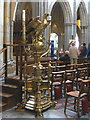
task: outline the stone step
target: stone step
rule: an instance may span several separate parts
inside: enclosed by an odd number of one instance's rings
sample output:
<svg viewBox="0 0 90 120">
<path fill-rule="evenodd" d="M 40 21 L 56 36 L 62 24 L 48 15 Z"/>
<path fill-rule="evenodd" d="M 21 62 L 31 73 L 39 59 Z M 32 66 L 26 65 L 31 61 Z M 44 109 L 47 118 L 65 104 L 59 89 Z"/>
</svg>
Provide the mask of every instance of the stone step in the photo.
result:
<svg viewBox="0 0 90 120">
<path fill-rule="evenodd" d="M 21 86 L 25 83 L 23 81 L 24 79 L 23 77 L 23 80 L 21 81 L 19 76 L 9 76 L 11 77 L 7 77 L 6 84 L 8 84 L 17 86 Z"/>
<path fill-rule="evenodd" d="M 19 103 L 21 102 L 22 98 L 22 86 L 23 82 L 20 81 L 20 77 L 18 76 L 9 76 L 11 77 L 7 77 L 6 83 L 0 84 L 0 98 L 2 101 L 2 103 L 0 103 L 0 109 L 3 111 L 7 110 L 15 106 Z"/>
<path fill-rule="evenodd" d="M 4 87 L 2 86 L 12 88 L 17 88 L 17 86 L 8 84 L 0 84 L 0 86 Z"/>
<path fill-rule="evenodd" d="M 0 84 L 1 89 L 2 87 L 2 92 L 7 93 L 16 93 L 18 91 L 18 87 L 14 85 L 6 84 Z"/>
<path fill-rule="evenodd" d="M 0 92 L 0 96 L 8 98 L 13 96 L 13 94 L 3 93 Z"/>
<path fill-rule="evenodd" d="M 16 105 L 17 103 L 16 94 L 3 93 L 0 92 L 0 98 L 2 101 L 2 103 L 6 103 L 7 105 L 7 107 L 8 109 Z"/>
<path fill-rule="evenodd" d="M 3 101 L 1 102 L 9 103 L 13 101 L 11 100 L 16 98 L 15 94 L 5 93 L 1 93 L 0 91 L 0 99 Z"/>
<path fill-rule="evenodd" d="M 7 103 L 1 102 L 0 103 L 0 112 L 7 110 Z"/>
</svg>

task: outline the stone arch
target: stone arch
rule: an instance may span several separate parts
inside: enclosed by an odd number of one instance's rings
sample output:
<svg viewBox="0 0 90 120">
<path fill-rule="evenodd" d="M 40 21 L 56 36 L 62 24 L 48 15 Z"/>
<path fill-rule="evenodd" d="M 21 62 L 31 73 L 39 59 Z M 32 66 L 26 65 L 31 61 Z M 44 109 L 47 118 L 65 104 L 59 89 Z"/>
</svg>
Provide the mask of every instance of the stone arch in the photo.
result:
<svg viewBox="0 0 90 120">
<path fill-rule="evenodd" d="M 80 3 L 79 7 L 80 11 L 79 9 L 80 13 L 81 25 L 82 26 L 87 26 L 87 22 L 88 20 L 87 15 L 87 11 L 86 6 L 84 1 L 83 1 L 81 2 Z"/>
<path fill-rule="evenodd" d="M 67 23 L 72 22 L 72 14 L 69 3 L 70 2 L 66 1 L 64 2 L 60 2 L 62 8 L 64 13 L 64 22 Z"/>
<path fill-rule="evenodd" d="M 59 3 L 60 2 L 55 2 L 55 3 L 52 9 L 51 14 L 52 17 L 51 22 L 51 29 L 54 23 L 55 25 L 56 23 L 58 30 L 57 32 L 59 32 L 56 34 L 61 35 L 59 34 L 64 33 L 64 18 L 63 11 Z M 60 31 L 60 29 L 61 29 L 61 30 Z"/>
<path fill-rule="evenodd" d="M 23 19 L 21 18 L 22 14 L 22 11 L 23 9 L 26 10 L 26 18 L 28 16 L 32 17 L 32 3 L 30 2 L 18 2 L 16 13 L 16 16 L 18 20 L 19 20 Z"/>
<path fill-rule="evenodd" d="M 11 13 L 11 19 L 13 22 L 11 26 L 13 30 L 11 31 L 12 33 L 12 40 L 13 40 L 12 44 L 15 43 L 16 43 L 20 42 L 22 38 L 21 34 L 22 24 L 22 10 L 25 9 L 26 11 L 26 22 L 30 20 L 32 16 L 32 2 L 23 2 L 15 1 L 13 2 L 14 1 L 10 2 L 11 9 L 10 13 L 11 11 L 10 15 Z"/>
<path fill-rule="evenodd" d="M 81 1 L 78 7 L 77 12 L 77 18 L 79 15 L 80 21 L 80 29 L 77 29 L 78 34 L 79 38 L 79 43 L 82 44 L 84 42 L 86 42 L 86 45 L 88 43 L 87 36 L 87 30 L 88 22 L 88 18 L 86 6 L 84 1 Z"/>
<path fill-rule="evenodd" d="M 65 1 L 65 2 L 62 0 L 55 0 L 52 2 L 51 3 L 49 7 L 49 12 L 51 15 L 51 12 L 55 3 L 58 2 L 59 2 L 60 6 L 61 5 L 64 15 L 64 22 L 72 22 L 72 14 L 69 2 L 66 0 Z"/>
<path fill-rule="evenodd" d="M 31 18 L 32 16 L 32 3 L 28 2 L 19 2 L 18 1 L 16 10 L 15 15 L 15 20 L 13 26 L 13 42 L 14 44 L 18 44 L 22 43 L 22 10 L 25 10 L 26 12 L 26 25 L 27 23 Z M 31 38 L 27 37 L 27 41 L 31 43 L 32 39 L 31 41 Z M 16 51 L 14 48 L 14 55 L 16 55 Z"/>
<path fill-rule="evenodd" d="M 64 29 L 62 33 L 60 34 L 63 35 L 63 42 L 64 46 L 63 44 L 64 48 L 63 46 L 64 49 L 68 49 L 67 43 L 68 45 L 69 43 L 69 39 L 71 39 L 72 35 L 72 13 L 70 5 L 68 1 L 66 0 L 65 1 L 65 2 L 62 0 L 61 1 L 59 0 L 55 1 L 55 0 L 52 2 L 51 3 L 51 4 L 49 8 L 51 9 L 49 11 L 51 15 L 53 8 L 53 7 L 57 2 L 59 4 L 61 8 L 63 13 L 62 12 L 63 16 L 63 27 Z M 61 40 L 61 35 L 60 38 Z"/>
</svg>

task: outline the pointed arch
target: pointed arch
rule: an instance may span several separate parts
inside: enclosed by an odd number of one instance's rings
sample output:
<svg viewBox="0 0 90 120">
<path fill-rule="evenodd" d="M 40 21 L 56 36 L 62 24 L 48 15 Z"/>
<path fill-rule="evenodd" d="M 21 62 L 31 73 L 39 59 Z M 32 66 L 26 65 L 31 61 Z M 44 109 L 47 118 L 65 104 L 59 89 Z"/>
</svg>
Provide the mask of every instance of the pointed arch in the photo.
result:
<svg viewBox="0 0 90 120">
<path fill-rule="evenodd" d="M 80 29 L 77 29 L 77 32 L 79 37 L 79 43 L 82 44 L 84 42 L 87 44 L 88 40 L 87 39 L 88 14 L 87 13 L 86 5 L 85 2 L 82 0 L 80 3 L 77 10 L 77 17 L 79 17 L 80 20 Z M 77 19 L 78 19 L 78 18 Z"/>
<path fill-rule="evenodd" d="M 88 23 L 86 22 L 88 21 L 87 12 L 86 6 L 84 1 L 81 1 L 78 8 L 80 16 L 81 24 L 81 26 L 87 26 Z"/>
<path fill-rule="evenodd" d="M 64 22 L 66 22 L 64 23 L 69 22 L 67 23 L 72 22 L 72 14 L 70 5 L 68 1 L 66 0 L 65 1 L 61 0 L 53 0 L 55 1 L 51 2 L 50 9 L 49 10 L 51 11 L 49 11 L 51 15 L 51 12 L 55 3 L 58 2 L 60 5 L 63 11 L 64 15 Z"/>
</svg>

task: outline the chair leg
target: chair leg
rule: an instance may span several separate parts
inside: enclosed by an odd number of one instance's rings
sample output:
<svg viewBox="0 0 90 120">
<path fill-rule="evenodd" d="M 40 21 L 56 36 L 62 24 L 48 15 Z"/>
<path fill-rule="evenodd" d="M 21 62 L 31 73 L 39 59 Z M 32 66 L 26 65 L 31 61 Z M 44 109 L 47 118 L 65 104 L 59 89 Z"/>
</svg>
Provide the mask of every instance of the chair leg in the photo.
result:
<svg viewBox="0 0 90 120">
<path fill-rule="evenodd" d="M 74 111 L 76 111 L 76 102 L 77 102 L 75 97 L 74 100 Z"/>
<path fill-rule="evenodd" d="M 61 99 L 62 97 L 62 84 L 60 85 L 61 93 L 60 91 L 61 95 Z"/>
<path fill-rule="evenodd" d="M 74 88 L 74 78 L 72 81 L 72 91 Z"/>
<path fill-rule="evenodd" d="M 67 94 L 66 96 L 65 105 L 64 109 L 64 113 L 66 113 L 67 104 L 68 96 Z"/>
<path fill-rule="evenodd" d="M 79 118 L 80 116 L 80 105 L 79 104 L 80 100 L 78 98 L 77 100 L 77 114 Z"/>
<path fill-rule="evenodd" d="M 65 98 L 66 90 L 66 81 L 64 81 L 64 96 Z"/>
<path fill-rule="evenodd" d="M 53 100 L 53 85 L 51 83 L 51 100 Z"/>
</svg>

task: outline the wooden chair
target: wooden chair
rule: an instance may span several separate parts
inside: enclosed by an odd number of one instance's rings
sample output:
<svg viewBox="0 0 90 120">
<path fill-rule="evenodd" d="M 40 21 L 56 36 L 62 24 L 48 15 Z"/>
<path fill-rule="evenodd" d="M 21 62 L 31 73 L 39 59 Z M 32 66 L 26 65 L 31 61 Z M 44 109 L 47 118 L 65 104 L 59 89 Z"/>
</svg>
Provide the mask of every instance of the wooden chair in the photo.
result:
<svg viewBox="0 0 90 120">
<path fill-rule="evenodd" d="M 88 95 L 89 107 L 90 105 L 90 79 L 86 80 L 82 80 L 82 81 L 88 88 Z"/>
<path fill-rule="evenodd" d="M 76 69 L 76 64 L 67 64 L 66 67 L 67 70 L 74 69 Z"/>
<path fill-rule="evenodd" d="M 88 77 L 88 71 L 87 67 L 82 67 L 84 68 L 79 68 L 77 69 L 78 77 L 79 78 L 83 79 L 87 79 Z"/>
<path fill-rule="evenodd" d="M 48 78 L 48 67 L 46 66 L 47 67 L 42 67 L 41 70 L 41 77 L 43 80 L 47 80 Z"/>
<path fill-rule="evenodd" d="M 56 66 L 57 64 L 57 62 L 56 61 L 52 61 L 50 62 L 51 66 Z"/>
<path fill-rule="evenodd" d="M 80 87 L 80 90 L 78 91 L 76 90 L 76 91 L 67 92 L 66 94 L 65 108 L 64 108 L 64 113 L 66 114 L 66 109 L 68 109 L 68 110 L 72 110 L 72 109 L 69 109 L 69 107 L 67 107 L 67 103 L 68 103 L 74 106 L 74 112 L 76 112 L 79 118 L 80 117 L 80 101 L 82 97 L 87 96 L 88 93 L 89 91 L 88 87 L 86 86 L 86 83 L 90 82 L 90 80 L 89 81 L 82 81 L 82 86 Z M 68 97 L 73 97 L 74 99 L 73 99 L 74 100 L 74 103 L 72 104 L 68 101 Z M 71 106 L 70 107 L 71 107 Z"/>
<path fill-rule="evenodd" d="M 88 63 L 84 63 L 84 65 L 87 69 L 87 78 L 89 78 L 90 76 L 90 62 L 86 62 Z"/>
<path fill-rule="evenodd" d="M 64 62 L 59 60 L 58 62 L 57 60 L 57 66 L 65 65 Z"/>
<path fill-rule="evenodd" d="M 53 96 L 53 88 L 56 86 L 60 86 L 62 91 L 62 86 L 64 79 L 64 75 L 65 71 L 59 71 L 57 72 L 52 72 L 51 86 L 51 99 Z M 55 97 L 55 94 L 54 95 Z M 62 98 L 62 95 L 61 96 Z"/>
<path fill-rule="evenodd" d="M 88 79 L 88 67 L 84 64 L 77 64 L 76 69 L 77 73 L 76 78 L 75 84 L 76 82 L 76 87 L 78 90 L 78 86 L 81 81 L 82 83 L 82 80 Z"/>
<path fill-rule="evenodd" d="M 60 65 L 58 66 L 57 64 L 56 69 L 56 71 L 65 71 L 66 69 L 66 65 Z"/>
<path fill-rule="evenodd" d="M 72 90 L 74 86 L 74 82 L 76 77 L 76 69 L 72 69 L 74 70 L 65 70 L 65 74 L 64 85 L 64 96 L 66 94 L 67 90 L 67 86 L 68 84 L 72 84 Z"/>
</svg>

